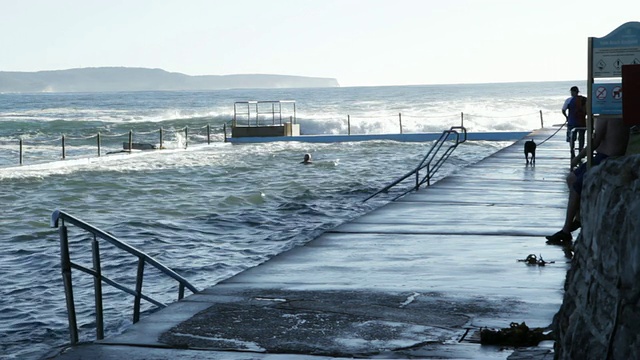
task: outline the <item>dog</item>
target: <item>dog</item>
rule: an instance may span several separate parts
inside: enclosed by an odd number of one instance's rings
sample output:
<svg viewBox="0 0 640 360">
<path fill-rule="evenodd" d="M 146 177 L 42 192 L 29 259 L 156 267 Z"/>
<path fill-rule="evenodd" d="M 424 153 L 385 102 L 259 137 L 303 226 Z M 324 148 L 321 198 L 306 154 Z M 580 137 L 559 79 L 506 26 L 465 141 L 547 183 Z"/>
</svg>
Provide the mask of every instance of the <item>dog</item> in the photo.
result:
<svg viewBox="0 0 640 360">
<path fill-rule="evenodd" d="M 524 152 L 526 163 L 526 165 L 535 165 L 536 153 L 536 148 L 537 146 L 533 139 L 526 141 L 524 144 Z M 529 154 L 531 154 L 531 159 L 529 159 Z"/>
</svg>

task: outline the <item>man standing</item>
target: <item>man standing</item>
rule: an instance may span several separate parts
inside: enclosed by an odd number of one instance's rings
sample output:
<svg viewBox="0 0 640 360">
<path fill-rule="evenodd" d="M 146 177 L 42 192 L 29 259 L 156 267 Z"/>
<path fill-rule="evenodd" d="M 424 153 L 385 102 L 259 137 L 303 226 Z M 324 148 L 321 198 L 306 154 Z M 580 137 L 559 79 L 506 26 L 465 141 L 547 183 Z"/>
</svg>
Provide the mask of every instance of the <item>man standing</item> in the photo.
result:
<svg viewBox="0 0 640 360">
<path fill-rule="evenodd" d="M 587 98 L 583 96 L 579 95 L 579 90 L 577 86 L 574 86 L 570 88 L 571 96 L 565 102 L 562 108 L 562 112 L 566 119 L 567 123 L 567 134 L 566 141 L 570 143 L 571 159 L 575 158 L 575 142 L 577 137 L 579 144 L 579 152 L 584 148 L 584 144 L 586 125 L 586 104 Z"/>
</svg>

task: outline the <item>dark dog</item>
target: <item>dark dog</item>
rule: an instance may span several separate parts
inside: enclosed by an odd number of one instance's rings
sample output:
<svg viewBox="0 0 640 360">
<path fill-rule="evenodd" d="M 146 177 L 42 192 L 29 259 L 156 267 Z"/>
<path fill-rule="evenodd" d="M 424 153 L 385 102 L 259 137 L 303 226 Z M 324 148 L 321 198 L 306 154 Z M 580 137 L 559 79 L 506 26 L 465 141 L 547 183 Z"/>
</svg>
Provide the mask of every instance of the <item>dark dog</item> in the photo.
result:
<svg viewBox="0 0 640 360">
<path fill-rule="evenodd" d="M 536 148 L 537 146 L 535 142 L 531 139 L 531 140 L 526 141 L 524 145 L 524 153 L 527 165 L 532 164 L 530 165 L 535 165 L 536 153 Z M 529 154 L 531 154 L 531 160 L 529 160 Z"/>
</svg>

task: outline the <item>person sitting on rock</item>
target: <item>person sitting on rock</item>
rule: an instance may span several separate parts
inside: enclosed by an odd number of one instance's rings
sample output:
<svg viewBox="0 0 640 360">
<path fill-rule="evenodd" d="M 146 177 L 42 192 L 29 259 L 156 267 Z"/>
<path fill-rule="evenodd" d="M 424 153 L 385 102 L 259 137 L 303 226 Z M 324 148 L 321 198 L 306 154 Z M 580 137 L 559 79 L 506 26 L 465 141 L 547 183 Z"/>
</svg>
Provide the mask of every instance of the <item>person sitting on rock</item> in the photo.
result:
<svg viewBox="0 0 640 360">
<path fill-rule="evenodd" d="M 565 222 L 561 230 L 552 235 L 546 236 L 548 244 L 553 244 L 568 245 L 572 241 L 572 237 L 571 233 L 581 227 L 581 223 L 579 218 L 580 200 L 585 173 L 587 172 L 587 163 L 582 163 L 579 167 L 575 168 L 587 154 L 587 146 L 576 155 L 571 161 L 571 169 L 576 168 L 567 176 L 567 182 L 570 192 L 566 212 Z M 609 157 L 620 156 L 625 155 L 630 133 L 629 128 L 620 116 L 619 118 L 599 118 L 596 123 L 592 146 L 596 153 L 592 161 L 592 165 L 595 166 L 601 163 Z"/>
</svg>

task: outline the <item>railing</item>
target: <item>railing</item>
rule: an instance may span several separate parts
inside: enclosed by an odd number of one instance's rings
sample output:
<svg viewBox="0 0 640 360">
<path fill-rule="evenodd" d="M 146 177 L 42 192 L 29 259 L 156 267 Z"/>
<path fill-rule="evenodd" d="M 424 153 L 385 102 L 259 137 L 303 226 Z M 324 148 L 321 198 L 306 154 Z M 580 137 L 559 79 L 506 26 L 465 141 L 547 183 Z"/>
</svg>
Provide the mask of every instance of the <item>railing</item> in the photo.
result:
<svg viewBox="0 0 640 360">
<path fill-rule="evenodd" d="M 386 193 L 392 188 L 405 180 L 415 174 L 415 185 L 393 199 L 395 200 L 414 190 L 418 190 L 420 186 L 426 183 L 429 187 L 433 177 L 446 161 L 460 143 L 464 143 L 467 139 L 467 132 L 465 128 L 461 126 L 456 126 L 444 131 L 436 141 L 421 161 L 415 168 L 367 198 L 362 202 L 364 202 L 382 193 Z M 437 160 L 432 164 L 432 163 L 446 142 L 451 140 L 454 142 L 447 147 Z M 426 168 L 426 173 L 420 180 L 420 171 Z M 460 131 L 464 137 L 461 138 Z M 455 137 L 454 140 L 450 138 Z"/>
<path fill-rule="evenodd" d="M 75 344 L 79 341 L 72 282 L 71 269 L 79 270 L 93 276 L 94 280 L 95 309 L 96 317 L 96 338 L 99 340 L 104 338 L 104 324 L 102 290 L 102 281 L 122 291 L 134 296 L 133 324 L 140 320 L 140 308 L 141 300 L 145 300 L 161 308 L 167 305 L 142 293 L 143 278 L 145 263 L 152 266 L 179 283 L 178 300 L 184 298 L 185 287 L 196 294 L 199 290 L 182 277 L 150 256 L 107 233 L 60 210 L 56 210 L 52 213 L 51 226 L 59 228 L 62 272 L 68 315 L 71 344 Z M 101 261 L 98 238 L 102 239 L 138 258 L 138 263 L 135 289 L 131 289 L 107 277 L 102 274 Z M 87 268 L 71 261 L 70 256 L 66 222 L 72 224 L 88 232 L 93 235 L 92 246 L 93 269 Z"/>
<path fill-rule="evenodd" d="M 141 148 L 137 145 L 147 145 L 141 149 L 147 150 L 156 149 L 165 149 L 165 137 L 167 130 L 162 128 L 145 132 L 135 132 L 132 130 L 124 133 L 114 134 L 109 134 L 98 132 L 92 135 L 81 137 L 73 137 L 63 134 L 59 137 L 47 140 L 38 140 L 36 139 L 26 140 L 20 137 L 19 142 L 19 164 L 24 166 L 24 159 L 27 146 L 32 146 L 60 143 L 60 152 L 58 159 L 66 160 L 71 149 L 69 142 L 76 141 L 76 148 L 83 148 L 83 155 L 88 156 L 95 153 L 98 157 L 106 154 L 110 154 L 116 152 L 130 152 Z M 180 129 L 172 129 L 176 136 L 181 139 L 179 147 L 184 149 L 188 148 L 191 139 L 198 135 L 206 140 L 207 145 L 212 143 L 212 127 L 208 124 L 199 128 L 190 128 L 186 126 Z M 214 129 L 222 132 L 226 142 L 226 123 L 220 128 Z M 85 148 L 95 146 L 95 151 L 88 152 Z M 110 141 L 110 150 L 105 148 L 104 143 Z M 159 146 L 154 145 L 158 141 Z"/>
<path fill-rule="evenodd" d="M 97 132 L 88 136 L 80 137 L 72 137 L 64 134 L 46 139 L 39 138 L 27 139 L 20 137 L 17 150 L 12 152 L 19 156 L 18 160 L 20 165 L 25 165 L 24 154 L 32 154 L 39 159 L 55 158 L 64 160 L 70 156 L 99 156 L 116 152 L 131 152 L 136 149 L 136 144 L 147 143 L 159 144 L 155 149 L 164 149 L 166 129 L 160 129 L 143 132 L 131 130 L 127 132 L 115 134 Z M 539 117 L 540 125 L 544 127 L 543 111 L 515 115 L 495 116 L 460 112 L 460 113 L 426 116 L 422 114 L 397 113 L 372 117 L 367 114 L 348 114 L 344 120 L 347 135 L 355 134 L 353 125 L 371 122 L 386 123 L 390 121 L 397 121 L 398 133 L 403 134 L 416 124 L 423 124 L 435 119 L 439 128 L 455 125 L 468 128 L 465 124 L 470 122 L 473 128 L 473 122 L 479 119 L 530 119 L 534 116 Z M 205 141 L 209 145 L 212 141 L 212 133 L 222 135 L 222 141 L 228 141 L 227 127 L 233 127 L 234 121 L 233 119 L 214 128 L 208 124 L 200 127 L 187 127 L 171 130 L 179 141 L 178 147 L 187 148 L 192 142 Z M 253 119 L 257 124 L 264 120 L 268 123 L 267 118 L 271 114 L 271 123 L 275 124 L 277 115 L 277 122 L 282 123 L 281 111 L 279 107 L 278 111 L 264 111 L 259 114 L 266 119 Z M 288 119 L 290 123 L 299 123 L 294 116 Z M 6 145 L 7 141 L 2 141 L 0 145 Z M 14 146 L 15 142 L 11 141 L 9 146 Z"/>
</svg>

